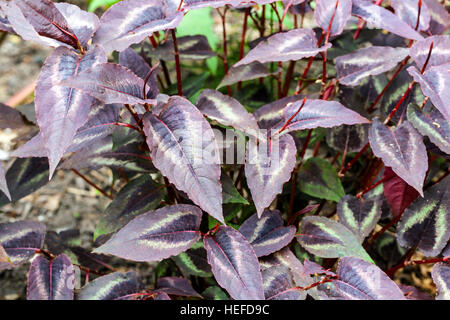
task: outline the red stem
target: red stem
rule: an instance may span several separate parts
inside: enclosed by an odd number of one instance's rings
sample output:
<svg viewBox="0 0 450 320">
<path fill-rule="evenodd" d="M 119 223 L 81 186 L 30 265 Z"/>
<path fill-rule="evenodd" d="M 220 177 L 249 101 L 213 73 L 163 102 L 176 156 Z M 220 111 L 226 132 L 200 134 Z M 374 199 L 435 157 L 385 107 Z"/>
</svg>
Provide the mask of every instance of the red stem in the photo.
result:
<svg viewBox="0 0 450 320">
<path fill-rule="evenodd" d="M 248 20 L 250 9 L 251 8 L 247 8 L 245 9 L 243 27 L 242 32 L 241 39 L 239 56 L 239 60 L 241 60 L 242 59 L 244 55 L 245 43 L 245 39 L 247 30 Z M 238 90 L 240 90 L 242 86 L 242 82 L 240 80 L 237 85 Z"/>
<path fill-rule="evenodd" d="M 394 177 L 395 175 L 396 174 L 392 173 L 391 174 L 381 179 L 377 182 L 366 188 L 362 191 L 357 194 L 357 198 L 360 198 L 365 194 L 371 190 L 372 190 L 378 186 L 379 185 L 383 183 L 388 181 Z"/>
<path fill-rule="evenodd" d="M 177 83 L 178 96 L 182 96 L 182 87 L 181 72 L 179 54 L 178 47 L 175 29 L 171 29 L 171 33 L 173 41 L 174 51 L 174 55 L 176 67 Z"/>
<path fill-rule="evenodd" d="M 340 173 L 339 171 L 339 176 L 343 176 L 357 161 L 368 148 L 370 144 L 369 143 L 365 143 L 367 144 L 363 146 L 363 147 L 358 153 L 346 166 Z"/>
<path fill-rule="evenodd" d="M 298 114 L 304 106 L 306 101 L 307 97 L 304 97 L 302 103 L 296 112 L 287 120 L 283 126 L 278 132 L 278 134 L 284 131 L 289 124 Z"/>
<path fill-rule="evenodd" d="M 94 183 L 82 174 L 77 170 L 72 168 L 71 170 L 80 177 L 86 182 L 97 190 L 105 196 L 111 199 L 113 199 L 111 195 L 110 195 L 101 188 Z"/>
</svg>

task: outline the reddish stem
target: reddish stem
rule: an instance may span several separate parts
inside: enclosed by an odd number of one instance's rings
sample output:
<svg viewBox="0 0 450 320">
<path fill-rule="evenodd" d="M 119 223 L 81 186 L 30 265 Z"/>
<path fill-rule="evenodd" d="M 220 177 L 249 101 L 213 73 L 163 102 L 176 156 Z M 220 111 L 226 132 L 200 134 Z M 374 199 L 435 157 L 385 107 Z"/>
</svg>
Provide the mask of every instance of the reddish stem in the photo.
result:
<svg viewBox="0 0 450 320">
<path fill-rule="evenodd" d="M 113 199 L 111 195 L 110 195 L 101 188 L 94 183 L 82 174 L 77 170 L 72 168 L 71 170 L 80 177 L 86 182 L 97 190 L 105 196 L 111 199 Z"/>
<path fill-rule="evenodd" d="M 298 114 L 304 106 L 307 98 L 308 97 L 304 97 L 302 103 L 296 112 L 287 120 L 283 126 L 278 132 L 278 134 L 284 131 L 286 128 L 290 123 Z"/>
<path fill-rule="evenodd" d="M 379 185 L 383 183 L 388 181 L 394 177 L 395 175 L 396 174 L 392 173 L 391 174 L 381 179 L 377 182 L 366 188 L 362 191 L 357 194 L 357 198 L 360 198 L 365 194 L 371 190 L 372 190 L 378 186 Z"/>
<path fill-rule="evenodd" d="M 182 96 L 182 87 L 181 72 L 179 54 L 178 47 L 175 29 L 171 29 L 171 33 L 173 41 L 174 51 L 174 55 L 176 67 L 177 83 L 178 96 Z"/>
<path fill-rule="evenodd" d="M 363 146 L 363 147 L 358 153 L 346 166 L 340 173 L 339 171 L 339 176 L 343 176 L 358 160 L 362 155 L 368 148 L 370 144 L 369 143 L 365 143 L 367 144 Z"/>
<path fill-rule="evenodd" d="M 251 8 L 247 8 L 245 9 L 243 27 L 241 37 L 240 49 L 239 56 L 239 60 L 241 60 L 242 59 L 244 55 L 245 43 L 246 34 L 247 30 L 248 20 L 250 9 Z M 242 82 L 240 80 L 237 85 L 238 90 L 240 90 L 242 86 Z"/>
</svg>

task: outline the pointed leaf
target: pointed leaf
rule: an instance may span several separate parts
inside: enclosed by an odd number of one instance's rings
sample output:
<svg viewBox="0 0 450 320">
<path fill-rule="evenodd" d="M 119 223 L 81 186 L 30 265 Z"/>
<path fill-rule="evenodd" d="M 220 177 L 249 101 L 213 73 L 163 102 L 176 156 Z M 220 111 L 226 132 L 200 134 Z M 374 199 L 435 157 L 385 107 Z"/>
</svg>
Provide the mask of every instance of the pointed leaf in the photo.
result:
<svg viewBox="0 0 450 320">
<path fill-rule="evenodd" d="M 423 2 L 427 5 L 431 18 L 429 31 L 434 35 L 443 33 L 442 32 L 450 26 L 449 14 L 445 7 L 437 0 L 424 0 Z"/>
<path fill-rule="evenodd" d="M 139 215 L 152 210 L 158 207 L 164 195 L 163 190 L 151 179 L 150 175 L 144 174 L 143 175 L 131 181 L 121 189 L 112 202 L 108 206 L 105 211 L 105 215 L 101 219 L 96 228 L 94 235 L 94 241 L 99 236 L 113 232 L 119 229 L 128 223 L 135 217 Z"/>
<path fill-rule="evenodd" d="M 213 274 L 219 285 L 227 291 L 234 300 L 264 300 L 264 293 L 261 274 L 257 258 L 252 247 L 240 232 L 228 226 L 220 226 L 214 234 L 208 234 L 204 239 L 204 245 L 207 252 L 208 261 L 211 265 Z"/>
<path fill-rule="evenodd" d="M 305 95 L 297 95 L 295 96 L 291 96 L 283 98 L 262 106 L 255 111 L 254 115 L 258 122 L 259 127 L 262 129 L 269 129 L 273 127 L 277 124 L 284 119 L 283 116 L 283 112 L 284 108 L 291 103 L 298 101 L 302 101 Z"/>
<path fill-rule="evenodd" d="M 330 30 L 330 36 L 335 36 L 341 34 L 351 16 L 352 4 L 352 0 L 338 0 L 334 1 L 324 0 L 316 0 L 316 6 L 314 12 L 314 17 L 317 24 L 326 32 L 328 31 L 330 22 L 333 17 L 333 21 Z"/>
<path fill-rule="evenodd" d="M 437 289 L 437 293 L 436 300 L 450 300 L 450 265 L 447 263 L 438 263 L 433 266 L 432 272 L 432 276 L 433 280 L 436 285 Z"/>
<path fill-rule="evenodd" d="M 232 203 L 250 204 L 249 203 L 245 198 L 244 199 L 241 195 L 234 185 L 234 184 L 231 178 L 223 171 L 222 172 L 220 180 L 222 185 L 223 192 L 222 190 L 223 202 L 223 204 Z"/>
<path fill-rule="evenodd" d="M 138 293 L 142 286 L 140 282 L 139 276 L 134 270 L 126 273 L 116 272 L 100 277 L 90 282 L 82 288 L 77 296 L 77 300 L 125 300 L 132 299 L 133 294 Z"/>
<path fill-rule="evenodd" d="M 349 86 L 355 86 L 359 85 L 362 79 L 371 75 L 377 75 L 388 71 L 396 66 L 397 64 L 408 56 L 409 52 L 408 48 L 397 48 L 378 46 L 371 46 L 371 47 L 359 49 L 349 54 L 337 57 L 336 60 L 336 66 L 337 76 L 340 83 Z"/>
<path fill-rule="evenodd" d="M 335 258 L 347 256 L 352 256 L 360 258 L 370 262 L 374 262 L 360 244 L 358 237 L 356 236 L 342 224 L 332 220 L 323 217 L 313 216 L 309 216 L 302 219 L 297 239 L 299 242 L 307 251 L 320 257 L 329 258 Z"/>
<path fill-rule="evenodd" d="M 439 254 L 446 245 L 450 238 L 450 177 L 448 177 L 437 184 L 428 189 L 424 194 L 424 198 L 418 198 L 410 207 L 406 209 L 397 228 L 397 239 L 400 245 L 407 248 L 416 246 L 427 256 L 435 256 Z"/>
<path fill-rule="evenodd" d="M 301 191 L 313 197 L 330 200 L 337 202 L 345 195 L 345 192 L 338 176 L 335 170 L 327 160 L 319 158 L 309 158 L 301 168 L 298 175 L 299 187 Z"/>
<path fill-rule="evenodd" d="M 189 249 L 172 258 L 176 263 L 181 270 L 188 275 L 191 275 L 203 277 L 211 277 L 212 275 L 210 266 L 207 260 L 207 254 L 202 242 L 198 242 Z"/>
<path fill-rule="evenodd" d="M 420 0 L 391 0 L 391 4 L 395 11 L 396 16 L 406 23 L 411 27 L 415 29 L 417 23 L 418 15 L 418 5 Z M 430 15 L 426 3 L 421 2 L 419 25 L 417 30 L 422 31 L 428 30 L 430 21 Z"/>
<path fill-rule="evenodd" d="M 216 286 L 210 286 L 212 287 L 208 287 L 205 291 L 202 292 L 202 296 L 207 300 L 229 300 L 229 298 L 227 295 L 220 287 Z"/>
<path fill-rule="evenodd" d="M 344 152 L 345 149 L 348 152 L 358 152 L 368 141 L 368 124 L 363 124 L 359 125 L 357 124 L 355 125 L 344 125 L 332 128 L 327 130 L 327 134 L 326 139 L 328 145 L 334 149 L 340 152 Z"/>
<path fill-rule="evenodd" d="M 356 235 L 362 243 L 365 239 L 375 227 L 381 216 L 381 204 L 379 201 L 372 199 L 359 199 L 351 195 L 347 195 L 342 197 L 337 206 L 337 212 L 339 219 L 339 221 Z"/>
<path fill-rule="evenodd" d="M 268 268 L 262 271 L 263 282 L 264 288 L 264 292 L 266 300 L 303 300 L 302 294 L 301 290 L 294 288 L 294 286 L 290 275 L 289 270 L 286 266 L 279 265 Z"/>
<path fill-rule="evenodd" d="M 250 80 L 261 78 L 265 78 L 275 73 L 269 71 L 265 65 L 255 61 L 252 63 L 235 67 L 234 65 L 224 77 L 216 89 L 217 89 L 237 83 L 241 81 L 245 81 Z"/>
<path fill-rule="evenodd" d="M 245 167 L 245 175 L 247 179 L 247 183 L 251 192 L 257 211 L 258 216 L 261 216 L 264 209 L 270 206 L 276 195 L 282 192 L 283 184 L 289 180 L 296 163 L 296 155 L 297 149 L 293 138 L 289 135 L 284 135 L 279 138 L 277 137 L 265 142 L 260 141 L 259 146 L 254 139 L 250 139 L 247 144 Z"/>
<path fill-rule="evenodd" d="M 0 245 L 3 249 L 3 253 L 7 258 L 7 262 L 3 262 L 4 258 L 0 260 L 0 270 L 5 269 L 9 269 L 27 262 L 31 258 L 34 256 L 36 250 L 41 249 L 44 243 L 45 232 L 46 228 L 44 224 L 32 221 L 19 221 L 17 222 L 0 224 Z"/>
<path fill-rule="evenodd" d="M 429 112 L 425 112 L 424 110 L 420 109 L 418 105 L 414 104 L 409 104 L 407 111 L 407 116 L 408 120 L 421 134 L 429 137 L 432 143 L 439 147 L 440 150 L 450 155 L 450 124 L 443 116 L 440 112 L 434 109 Z"/>
<path fill-rule="evenodd" d="M 94 250 L 94 252 L 114 255 L 126 259 L 136 261 L 158 261 L 180 253 L 188 249 L 201 238 L 199 230 L 202 213 L 199 208 L 191 205 L 171 205 L 139 216 L 132 220 L 115 234 L 102 246 Z"/>
<path fill-rule="evenodd" d="M 0 103 L 0 113 L 2 116 L 0 119 L 0 129 L 4 129 L 8 128 L 15 129 L 20 128 L 26 126 L 26 123 L 21 113 L 17 110 L 6 105 L 2 103 Z"/>
<path fill-rule="evenodd" d="M 39 76 L 36 87 L 35 110 L 36 108 L 37 121 L 50 164 L 50 177 L 52 176 L 57 165 L 67 149 L 72 142 L 77 130 L 87 121 L 90 109 L 98 102 L 84 93 L 65 86 L 60 85 L 60 82 L 93 66 L 107 61 L 106 55 L 101 47 L 95 46 L 84 55 L 80 56 L 70 49 L 64 47 L 60 47 L 54 50 L 51 55 L 47 58 Z"/>
<path fill-rule="evenodd" d="M 50 261 L 42 256 L 36 257 L 31 264 L 28 276 L 27 295 L 27 300 L 73 300 L 74 292 L 75 270 L 68 256 L 61 254 Z"/>
<path fill-rule="evenodd" d="M 2 191 L 11 202 L 11 196 L 8 187 L 5 175 L 2 164 L 0 162 L 0 191 Z"/>
<path fill-rule="evenodd" d="M 207 59 L 211 57 L 216 56 L 216 54 L 211 48 L 208 42 L 208 38 L 203 35 L 188 35 L 190 36 L 177 37 L 177 45 L 180 59 L 185 60 L 196 60 Z M 151 57 L 159 60 L 170 61 L 175 60 L 174 54 L 173 39 L 169 39 L 164 43 L 155 48 L 152 47 L 149 53 Z"/>
<path fill-rule="evenodd" d="M 419 83 L 423 93 L 425 96 L 429 97 L 434 106 L 440 111 L 447 121 L 450 121 L 450 92 L 448 89 L 450 86 L 450 63 L 432 67 L 431 66 L 423 75 L 414 67 L 409 67 L 407 70 L 413 77 L 415 81 Z"/>
<path fill-rule="evenodd" d="M 259 219 L 256 213 L 246 220 L 241 226 L 239 230 L 244 237 L 248 240 L 255 250 L 255 254 L 259 257 L 268 255 L 281 249 L 290 243 L 294 236 L 296 229 L 294 226 L 284 226 L 284 224 L 279 211 L 275 210 L 276 211 L 265 210 Z"/>
<path fill-rule="evenodd" d="M 375 265 L 354 257 L 345 257 L 340 259 L 338 266 L 337 273 L 340 280 L 334 280 L 333 282 L 340 294 L 347 300 L 405 300 L 403 293 L 394 281 L 393 281 L 380 269 Z"/>
<path fill-rule="evenodd" d="M 197 297 L 201 298 L 201 295 L 194 290 L 191 285 L 186 279 L 177 277 L 163 277 L 158 279 L 156 286 L 159 290 L 171 295 L 183 296 L 190 297 Z"/>
<path fill-rule="evenodd" d="M 374 25 L 378 28 L 384 29 L 392 33 L 408 39 L 417 40 L 423 39 L 423 37 L 406 23 L 399 18 L 388 10 L 380 6 L 376 5 L 371 2 L 363 0 L 352 0 L 352 14 L 360 18 L 366 20 L 370 24 Z"/>
<path fill-rule="evenodd" d="M 311 29 L 295 29 L 285 32 L 277 33 L 260 42 L 257 46 L 249 51 L 245 57 L 233 66 L 234 67 L 251 63 L 251 62 L 258 61 L 261 63 L 280 61 L 299 60 L 306 57 L 311 57 L 332 47 L 330 43 L 318 48 L 317 44 L 317 40 L 314 33 Z"/>
<path fill-rule="evenodd" d="M 154 166 L 180 190 L 186 192 L 190 199 L 215 218 L 223 223 L 221 186 L 219 181 L 221 172 L 219 154 L 214 134 L 209 124 L 203 117 L 199 110 L 187 100 L 181 97 L 171 97 L 158 116 L 149 113 L 144 116 L 144 129 Z"/>
<path fill-rule="evenodd" d="M 131 104 L 131 105 L 148 103 L 151 104 L 156 104 L 156 101 L 152 99 L 147 99 L 143 96 L 144 80 L 140 78 L 128 69 L 122 66 L 112 63 L 103 63 L 95 66 L 65 80 L 60 84 L 75 88 L 102 101 L 107 104 L 112 103 L 116 103 Z M 150 88 L 147 83 L 146 88 L 146 95 Z"/>
<path fill-rule="evenodd" d="M 170 29 L 174 29 L 180 22 L 184 14 L 180 11 L 176 11 L 178 6 L 177 1 L 167 0 L 156 0 L 151 2 L 144 0 L 125 0 L 117 3 L 112 6 L 104 13 L 100 19 L 100 25 L 94 36 L 93 42 L 97 44 L 101 44 L 107 52 L 115 50 L 122 51 L 129 47 L 132 44 L 140 42 L 155 32 Z"/>
</svg>

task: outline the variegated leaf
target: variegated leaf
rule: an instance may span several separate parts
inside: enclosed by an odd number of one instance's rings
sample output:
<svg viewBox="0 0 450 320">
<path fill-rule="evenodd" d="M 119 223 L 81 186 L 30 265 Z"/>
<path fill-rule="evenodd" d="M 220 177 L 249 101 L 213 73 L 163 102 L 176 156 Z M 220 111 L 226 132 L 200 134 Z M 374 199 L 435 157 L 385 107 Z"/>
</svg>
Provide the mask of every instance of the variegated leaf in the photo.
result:
<svg viewBox="0 0 450 320">
<path fill-rule="evenodd" d="M 28 276 L 27 295 L 27 300 L 73 300 L 74 296 L 75 274 L 75 270 L 68 256 L 62 254 L 49 261 L 42 256 L 36 257 L 31 264 Z"/>
<path fill-rule="evenodd" d="M 204 239 L 204 245 L 207 252 L 207 257 L 212 269 L 213 274 L 219 285 L 227 291 L 234 300 L 264 300 L 264 292 L 261 273 L 256 255 L 251 245 L 239 231 L 227 226 L 220 226 L 214 234 L 208 234 Z"/>
<path fill-rule="evenodd" d="M 256 214 L 253 215 L 244 222 L 239 229 L 242 235 L 248 240 L 255 250 L 255 254 L 259 257 L 268 255 L 281 249 L 290 243 L 294 236 L 296 229 L 294 226 L 284 226 L 283 220 L 278 210 L 271 211 L 266 209 L 260 217 Z"/>
<path fill-rule="evenodd" d="M 37 121 L 44 146 L 49 159 L 50 173 L 51 178 L 60 160 L 72 142 L 77 131 L 87 121 L 90 110 L 98 102 L 92 97 L 72 88 L 60 85 L 61 81 L 65 80 L 80 73 L 87 69 L 100 63 L 106 62 L 107 58 L 105 53 L 101 47 L 95 46 L 84 55 L 82 56 L 67 48 L 63 47 L 56 48 L 47 59 L 42 69 L 37 82 L 35 96 L 35 105 Z"/>
<path fill-rule="evenodd" d="M 240 4 L 244 0 L 184 0 L 183 3 L 183 8 L 186 10 L 191 10 L 198 9 L 206 7 L 218 8 L 227 5 L 236 6 Z"/>
<path fill-rule="evenodd" d="M 418 41 L 413 44 L 410 49 L 410 54 L 411 58 L 415 61 L 420 71 L 428 58 L 428 62 L 425 71 L 434 66 L 438 66 L 444 64 L 450 63 L 450 35 L 443 35 L 441 36 L 432 36 L 428 37 L 423 40 Z M 433 46 L 431 54 L 429 58 L 428 57 L 430 51 L 431 43 L 433 43 Z"/>
<path fill-rule="evenodd" d="M 450 22 L 448 10 L 439 1 L 435 0 L 422 0 L 427 5 L 431 18 L 429 31 L 434 35 L 440 34 L 450 26 Z"/>
<path fill-rule="evenodd" d="M 354 257 L 344 257 L 339 260 L 337 272 L 338 280 L 333 280 L 335 287 L 345 300 L 405 300 L 403 293 L 394 281 L 391 280 L 380 268 L 375 265 Z"/>
<path fill-rule="evenodd" d="M 362 48 L 350 53 L 336 58 L 336 66 L 337 76 L 340 83 L 349 86 L 356 86 L 360 84 L 361 80 L 369 76 L 383 73 L 395 67 L 397 64 L 408 56 L 409 52 L 408 48 L 397 48 L 378 46 L 370 46 L 372 47 Z"/>
<path fill-rule="evenodd" d="M 315 216 L 309 216 L 302 219 L 297 239 L 299 242 L 307 251 L 320 257 L 329 258 L 335 258 L 349 256 L 357 257 L 373 263 L 370 257 L 360 244 L 359 238 L 342 224 L 327 218 Z"/>
<path fill-rule="evenodd" d="M 171 0 L 155 0 L 150 2 L 145 0 L 125 0 L 117 3 L 112 6 L 104 13 L 100 19 L 100 25 L 93 38 L 93 42 L 103 46 L 107 52 L 115 50 L 122 51 L 129 47 L 131 44 L 138 43 L 155 32 L 170 29 L 174 29 L 180 22 L 184 14 L 180 11 L 177 11 L 179 1 Z"/>
<path fill-rule="evenodd" d="M 109 239 L 105 244 L 94 250 L 95 253 L 101 253 L 114 255 L 126 259 L 136 261 L 158 261 L 180 253 L 188 249 L 201 238 L 199 230 L 202 213 L 199 208 L 191 205 L 174 205 L 161 208 L 155 211 L 146 213 L 137 217 L 132 220 Z"/>
<path fill-rule="evenodd" d="M 355 125 L 344 125 L 327 129 L 326 141 L 329 146 L 338 151 L 343 152 L 347 149 L 347 152 L 358 152 L 368 141 L 368 124 L 357 124 Z"/>
<path fill-rule="evenodd" d="M 224 77 L 217 87 L 216 89 L 227 86 L 237 83 L 241 81 L 246 81 L 261 78 L 265 78 L 273 74 L 273 72 L 270 72 L 267 67 L 263 64 L 256 61 L 252 62 L 252 63 L 235 67 L 234 65 Z"/>
<path fill-rule="evenodd" d="M 185 98 L 175 96 L 170 98 L 158 116 L 149 113 L 144 116 L 144 129 L 154 166 L 180 190 L 186 192 L 191 200 L 212 216 L 223 223 L 221 186 L 219 182 L 221 173 L 220 166 L 220 160 L 217 143 L 210 125 L 203 117 L 200 111 Z"/>
<path fill-rule="evenodd" d="M 436 285 L 437 289 L 437 293 L 436 300 L 450 300 L 450 264 L 446 263 L 438 263 L 433 266 L 432 272 L 432 276 L 433 280 Z"/>
<path fill-rule="evenodd" d="M 189 297 L 197 297 L 201 298 L 201 295 L 195 291 L 190 283 L 186 279 L 177 277 L 163 277 L 158 279 L 156 286 L 158 290 L 166 293 L 170 295 L 184 296 Z"/>
<path fill-rule="evenodd" d="M 197 98 L 196 104 L 197 108 L 207 117 L 220 123 L 227 126 L 231 126 L 254 137 L 258 137 L 259 129 L 257 122 L 253 115 L 246 110 L 237 100 L 232 97 L 225 95 L 218 91 L 209 89 L 204 89 Z"/>
<path fill-rule="evenodd" d="M 90 282 L 81 289 L 77 296 L 77 300 L 132 300 L 135 294 L 139 292 L 142 286 L 139 276 L 134 270 L 126 273 L 116 272 L 100 277 Z"/>
<path fill-rule="evenodd" d="M 41 249 L 44 243 L 44 240 L 46 228 L 44 224 L 32 221 L 19 221 L 17 222 L 0 224 L 0 245 L 3 249 L 3 255 L 7 255 L 0 260 L 0 270 L 5 269 L 10 269 L 14 267 L 25 263 L 34 256 L 36 250 Z"/>
<path fill-rule="evenodd" d="M 254 115 L 258 122 L 259 127 L 262 129 L 269 129 L 273 127 L 283 120 L 283 109 L 292 103 L 299 101 L 302 101 L 305 96 L 303 95 L 297 95 L 295 96 L 290 96 L 283 98 L 262 106 L 255 111 Z"/>
<path fill-rule="evenodd" d="M 183 271 L 183 274 L 198 276 L 203 277 L 211 277 L 212 275 L 210 266 L 207 260 L 207 254 L 202 242 L 197 242 L 189 249 L 172 258 L 180 269 Z"/>
<path fill-rule="evenodd" d="M 422 31 L 428 30 L 430 21 L 430 16 L 427 5 L 420 0 L 391 0 L 391 4 L 395 11 L 395 15 L 405 22 L 411 27 L 415 29 L 416 25 L 417 25 L 419 2 L 421 2 L 420 16 L 419 20 L 419 24 L 417 30 Z"/>
<path fill-rule="evenodd" d="M 386 126 L 375 118 L 369 131 L 369 142 L 375 156 L 381 158 L 386 166 L 392 167 L 392 169 L 397 175 L 414 188 L 423 196 L 423 186 L 424 180 L 428 167 L 427 152 L 421 136 L 408 121 L 405 121 L 394 130 Z"/>
<path fill-rule="evenodd" d="M 11 196 L 9 191 L 5 174 L 2 164 L 0 162 L 0 191 L 2 191 L 5 196 L 11 201 Z"/>
<path fill-rule="evenodd" d="M 16 33 L 13 28 L 7 17 L 5 13 L 2 9 L 2 5 L 4 5 L 4 3 L 0 3 L 0 30 L 6 32 L 13 33 L 11 34 L 16 34 Z"/>
<path fill-rule="evenodd" d="M 303 295 L 301 291 L 294 286 L 288 267 L 282 265 L 278 265 L 266 269 L 262 271 L 263 284 L 264 288 L 264 292 L 266 300 L 303 300 Z"/>
<path fill-rule="evenodd" d="M 411 247 L 416 246 L 427 256 L 435 256 L 439 254 L 446 245 L 450 238 L 450 177 L 448 177 L 425 191 L 424 198 L 418 198 L 410 207 L 406 209 L 397 228 L 397 240 L 402 247 Z"/>
<path fill-rule="evenodd" d="M 311 29 L 296 29 L 285 32 L 277 33 L 260 42 L 257 46 L 249 51 L 245 57 L 236 63 L 233 67 L 237 67 L 241 65 L 249 64 L 255 61 L 259 61 L 261 63 L 280 61 L 299 60 L 306 57 L 311 57 L 330 48 L 332 44 L 328 43 L 320 48 L 317 45 L 317 40 L 314 33 Z"/>
<path fill-rule="evenodd" d="M 340 222 L 349 229 L 358 237 L 361 244 L 375 227 L 381 216 L 381 204 L 379 201 L 372 199 L 359 199 L 351 195 L 347 195 L 342 197 L 337 206 L 337 212 Z"/>
<path fill-rule="evenodd" d="M 220 287 L 216 286 L 211 286 L 202 292 L 202 296 L 207 300 L 229 300 L 229 298 L 227 295 Z"/>
<path fill-rule="evenodd" d="M 261 216 L 264 209 L 270 206 L 276 195 L 282 192 L 283 184 L 289 180 L 296 163 L 296 155 L 297 149 L 293 138 L 289 135 L 280 136 L 280 138 L 276 137 L 265 142 L 259 140 L 259 145 L 254 139 L 250 139 L 247 144 L 245 167 L 245 175 L 247 179 L 247 183 L 254 201 L 258 216 Z"/>
<path fill-rule="evenodd" d="M 351 16 L 352 4 L 352 0 L 337 0 L 333 1 L 325 0 L 316 0 L 316 6 L 314 12 L 314 17 L 317 24 L 321 27 L 323 31 L 328 32 L 330 22 L 333 18 L 330 30 L 330 36 L 335 36 L 341 34 Z"/>
<path fill-rule="evenodd" d="M 422 91 L 425 96 L 429 97 L 434 106 L 440 111 L 447 121 L 450 121 L 450 92 L 448 89 L 450 86 L 450 63 L 449 63 L 429 68 L 423 75 L 414 67 L 410 67 L 406 70 L 413 76 L 414 80 L 420 84 Z"/>
<path fill-rule="evenodd" d="M 384 29 L 392 33 L 408 39 L 417 40 L 423 39 L 423 37 L 416 31 L 390 11 L 369 1 L 363 0 L 352 0 L 352 14 L 358 17 L 379 28 Z"/>
</svg>

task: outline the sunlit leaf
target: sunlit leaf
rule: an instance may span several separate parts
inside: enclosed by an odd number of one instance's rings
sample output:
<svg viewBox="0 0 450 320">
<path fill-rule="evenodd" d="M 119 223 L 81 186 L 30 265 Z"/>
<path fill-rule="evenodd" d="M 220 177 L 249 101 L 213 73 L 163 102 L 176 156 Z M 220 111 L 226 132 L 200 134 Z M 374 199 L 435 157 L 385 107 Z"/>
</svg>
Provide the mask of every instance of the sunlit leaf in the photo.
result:
<svg viewBox="0 0 450 320">
<path fill-rule="evenodd" d="M 421 2 L 420 16 L 418 28 L 417 30 L 422 31 L 428 30 L 430 21 L 430 16 L 427 5 L 420 0 L 395 0 L 391 0 L 391 4 L 395 11 L 396 16 L 405 22 L 411 27 L 415 29 L 417 24 L 418 14 L 418 7 L 419 1 Z"/>
<path fill-rule="evenodd" d="M 216 89 L 227 86 L 237 83 L 241 81 L 246 81 L 261 78 L 265 78 L 273 74 L 273 72 L 270 72 L 267 67 L 263 64 L 256 61 L 249 64 L 242 65 L 237 67 L 233 66 L 224 77 Z"/>
<path fill-rule="evenodd" d="M 328 31 L 330 22 L 333 17 L 333 21 L 330 30 L 330 36 L 335 36 L 341 34 L 351 16 L 352 4 L 352 0 L 338 0 L 334 1 L 324 0 L 316 0 L 316 6 L 314 12 L 314 17 L 317 24 L 326 32 Z"/>
<path fill-rule="evenodd" d="M 431 18 L 429 31 L 435 35 L 440 34 L 446 29 L 450 26 L 450 21 L 448 18 L 448 10 L 437 0 L 422 0 L 427 5 Z"/>
</svg>

